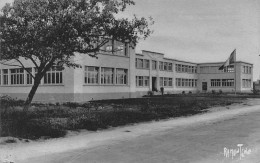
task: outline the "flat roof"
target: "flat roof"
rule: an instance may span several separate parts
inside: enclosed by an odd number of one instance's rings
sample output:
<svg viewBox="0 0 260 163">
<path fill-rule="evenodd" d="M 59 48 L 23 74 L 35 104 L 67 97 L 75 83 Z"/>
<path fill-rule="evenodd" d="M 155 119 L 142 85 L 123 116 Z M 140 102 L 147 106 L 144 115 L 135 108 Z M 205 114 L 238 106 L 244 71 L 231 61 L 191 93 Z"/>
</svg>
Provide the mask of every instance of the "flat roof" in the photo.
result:
<svg viewBox="0 0 260 163">
<path fill-rule="evenodd" d="M 166 57 L 163 57 L 163 59 L 175 61 L 180 62 L 186 63 L 199 65 L 208 64 L 221 64 L 225 63 L 225 61 L 213 62 L 197 63 L 193 62 L 180 60 Z M 146 50 L 142 50 L 142 52 L 154 53 L 155 54 L 164 55 L 163 53 L 155 52 Z M 236 63 L 243 63 L 252 65 L 254 64 L 242 61 L 236 61 Z M 144 56 L 144 54 L 136 53 L 137 54 L 135 55 Z"/>
<path fill-rule="evenodd" d="M 222 64 L 226 62 L 224 61 L 222 62 L 208 62 L 202 63 L 198 63 L 198 65 L 207 64 Z M 236 63 L 243 63 L 252 65 L 254 64 L 242 61 L 236 61 Z"/>
<path fill-rule="evenodd" d="M 142 50 L 142 52 L 154 53 L 156 54 L 165 55 L 163 53 L 155 52 L 146 50 Z"/>
</svg>

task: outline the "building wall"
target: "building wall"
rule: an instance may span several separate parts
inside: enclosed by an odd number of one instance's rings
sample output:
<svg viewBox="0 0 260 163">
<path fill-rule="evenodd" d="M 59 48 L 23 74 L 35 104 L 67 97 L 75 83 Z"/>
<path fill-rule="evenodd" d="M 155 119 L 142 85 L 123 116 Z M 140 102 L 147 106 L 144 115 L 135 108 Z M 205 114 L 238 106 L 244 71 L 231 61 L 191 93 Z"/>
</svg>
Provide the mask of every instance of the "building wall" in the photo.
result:
<svg viewBox="0 0 260 163">
<path fill-rule="evenodd" d="M 148 91 L 152 91 L 154 86 L 159 92 L 161 87 L 163 87 L 165 94 L 171 93 L 180 93 L 185 91 L 185 93 L 198 91 L 203 92 L 202 87 L 203 82 L 207 82 L 207 91 L 210 92 L 213 90 L 227 92 L 235 92 L 235 87 L 211 87 L 211 79 L 233 79 L 236 77 L 236 92 L 247 92 L 251 91 L 253 84 L 252 68 L 250 73 L 244 73 L 244 67 L 252 67 L 252 64 L 243 62 L 236 62 L 236 74 L 233 72 L 219 72 L 216 68 L 220 67 L 223 63 L 205 63 L 199 64 L 183 61 L 167 58 L 161 53 L 146 51 L 142 51 L 142 54 L 136 54 L 134 48 L 128 48 L 128 56 L 119 56 L 106 53 L 100 54 L 95 58 L 88 56 L 90 55 L 76 54 L 72 59 L 73 62 L 80 64 L 83 68 L 70 68 L 66 67 L 62 72 L 63 76 L 62 80 L 63 80 L 62 84 L 44 84 L 43 80 L 37 91 L 33 101 L 54 102 L 77 101 L 77 102 L 95 100 L 117 98 L 129 98 L 142 97 L 143 95 L 147 95 Z M 115 75 L 114 78 L 114 84 L 106 85 L 101 84 L 101 67 L 107 67 L 114 68 L 114 73 L 117 68 L 127 69 L 127 83 L 122 85 L 117 85 L 115 81 Z M 0 95 L 8 95 L 19 98 L 24 99 L 27 97 L 32 85 L 2 85 L 0 87 Z M 85 66 L 92 66 L 99 67 L 99 82 L 96 84 L 89 84 L 85 83 Z M 183 79 L 196 80 L 197 86 L 177 86 L 176 79 Z M 175 70 L 177 65 L 191 66 L 197 70 L 197 72 L 180 72 Z M 147 86 L 137 86 L 136 76 L 147 76 L 149 83 Z M 140 68 L 136 67 L 136 58 L 149 60 L 149 66 Z M 160 62 L 172 63 L 172 70 L 160 70 L 159 65 Z M 215 70 L 208 73 L 199 72 L 201 66 L 215 66 Z M 160 80 L 162 78 L 172 79 L 172 86 L 160 86 Z M 33 67 L 33 64 L 26 60 L 21 61 L 28 67 Z M 6 66 L 0 64 L 0 70 L 15 68 L 15 67 Z M 245 87 L 243 83 L 243 79 L 249 81 L 250 81 L 250 86 Z M 157 65 L 156 69 L 152 69 L 152 60 L 156 61 Z M 3 83 L 3 78 L 1 78 L 1 83 Z"/>
</svg>

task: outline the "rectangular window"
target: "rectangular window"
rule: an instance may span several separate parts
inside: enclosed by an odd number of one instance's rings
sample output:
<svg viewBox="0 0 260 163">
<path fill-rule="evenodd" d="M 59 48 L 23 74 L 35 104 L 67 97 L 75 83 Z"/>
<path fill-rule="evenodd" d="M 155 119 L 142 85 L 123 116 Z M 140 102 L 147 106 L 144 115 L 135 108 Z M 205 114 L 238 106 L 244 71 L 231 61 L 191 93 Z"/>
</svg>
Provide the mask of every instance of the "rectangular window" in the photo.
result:
<svg viewBox="0 0 260 163">
<path fill-rule="evenodd" d="M 8 69 L 3 69 L 3 85 L 8 85 L 9 81 L 8 83 Z"/>
<path fill-rule="evenodd" d="M 113 40 L 111 40 L 99 49 L 101 50 L 99 51 L 109 54 L 124 56 L 127 56 L 128 54 L 128 45 L 129 44 L 125 43 L 119 41 Z"/>
<path fill-rule="evenodd" d="M 146 60 L 145 58 L 144 63 L 144 67 L 145 69 L 149 69 L 150 68 L 150 64 L 149 60 Z"/>
<path fill-rule="evenodd" d="M 172 71 L 173 65 L 172 67 L 172 63 L 168 63 L 168 71 Z"/>
<path fill-rule="evenodd" d="M 165 61 L 163 64 L 163 70 L 166 71 L 167 71 L 168 65 L 167 61 L 166 63 Z"/>
<path fill-rule="evenodd" d="M 136 68 L 143 68 L 144 66 L 143 59 L 136 58 L 136 61 L 137 65 L 136 63 Z"/>
<path fill-rule="evenodd" d="M 126 85 L 127 83 L 127 77 L 128 75 L 127 74 L 128 70 L 126 69 L 116 69 L 116 84 Z"/>
<path fill-rule="evenodd" d="M 176 78 L 176 86 L 179 87 L 197 87 L 197 79 L 188 79 L 180 78 Z M 171 86 L 170 84 L 169 86 Z M 171 81 L 171 78 L 170 79 Z"/>
<path fill-rule="evenodd" d="M 24 70 L 21 68 L 17 68 L 19 69 L 10 69 L 11 75 L 11 85 L 15 85 L 24 84 Z"/>
<path fill-rule="evenodd" d="M 181 78 L 176 78 L 176 85 L 177 87 L 181 87 Z"/>
<path fill-rule="evenodd" d="M 221 87 L 221 79 L 211 79 L 211 87 Z"/>
<path fill-rule="evenodd" d="M 162 71 L 163 71 L 163 62 L 160 61 L 159 64 L 159 70 Z"/>
<path fill-rule="evenodd" d="M 163 86 L 168 86 L 168 78 L 163 78 Z"/>
<path fill-rule="evenodd" d="M 114 55 L 127 56 L 127 45 L 128 44 L 124 43 L 118 41 L 114 41 L 114 52 L 113 53 Z"/>
<path fill-rule="evenodd" d="M 156 70 L 157 68 L 157 61 L 153 60 L 152 61 L 152 70 Z"/>
<path fill-rule="evenodd" d="M 63 78 L 62 80 L 62 68 L 57 66 L 52 66 L 54 67 L 50 68 L 50 70 L 46 72 L 46 74 L 44 76 L 44 84 L 62 84 L 63 80 L 62 82 Z"/>
<path fill-rule="evenodd" d="M 234 79 L 222 79 L 222 87 L 233 87 L 234 85 Z"/>
<path fill-rule="evenodd" d="M 32 68 L 26 68 L 26 84 L 32 84 L 32 76 L 31 75 L 32 74 Z M 28 72 L 28 71 L 30 71 Z M 29 73 L 30 72 L 30 73 Z M 31 74 L 30 74 L 31 73 Z"/>
<path fill-rule="evenodd" d="M 149 86 L 149 77 L 147 76 L 136 76 L 136 86 L 139 87 L 145 87 Z"/>
<path fill-rule="evenodd" d="M 149 86 L 149 77 L 148 76 L 144 76 L 144 86 Z"/>
<path fill-rule="evenodd" d="M 242 79 L 242 84 L 243 88 L 251 88 L 251 79 Z"/>
<path fill-rule="evenodd" d="M 84 79 L 86 84 L 98 84 L 99 74 L 99 67 L 87 66 L 85 68 L 85 77 Z"/>
<path fill-rule="evenodd" d="M 163 84 L 163 77 L 160 77 L 160 85 L 162 88 Z"/>
<path fill-rule="evenodd" d="M 172 78 L 169 78 L 168 82 L 168 86 L 173 86 L 173 83 Z"/>
<path fill-rule="evenodd" d="M 101 70 L 101 84 L 107 85 L 109 84 L 113 84 L 114 74 L 113 70 L 114 72 L 114 69 L 112 68 L 106 68 L 102 67 Z"/>
</svg>

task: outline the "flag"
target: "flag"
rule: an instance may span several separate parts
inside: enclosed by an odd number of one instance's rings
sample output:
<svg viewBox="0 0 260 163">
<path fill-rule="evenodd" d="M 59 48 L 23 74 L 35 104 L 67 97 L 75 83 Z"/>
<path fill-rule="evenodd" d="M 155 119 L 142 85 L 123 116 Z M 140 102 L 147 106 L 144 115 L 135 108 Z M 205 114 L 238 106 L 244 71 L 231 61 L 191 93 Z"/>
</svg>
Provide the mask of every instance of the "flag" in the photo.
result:
<svg viewBox="0 0 260 163">
<path fill-rule="evenodd" d="M 233 63 L 235 63 L 236 59 L 236 48 L 230 55 L 230 56 L 226 61 L 219 69 L 220 70 L 222 70 L 226 67 Z"/>
</svg>

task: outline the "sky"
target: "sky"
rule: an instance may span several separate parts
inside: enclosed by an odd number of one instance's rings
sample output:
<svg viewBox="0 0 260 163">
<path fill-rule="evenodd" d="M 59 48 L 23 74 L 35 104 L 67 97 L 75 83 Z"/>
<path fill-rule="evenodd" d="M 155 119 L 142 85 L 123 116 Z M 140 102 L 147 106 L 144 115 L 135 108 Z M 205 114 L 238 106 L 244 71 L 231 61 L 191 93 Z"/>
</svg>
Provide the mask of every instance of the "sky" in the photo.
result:
<svg viewBox="0 0 260 163">
<path fill-rule="evenodd" d="M 259 79 L 260 75 L 260 0 L 135 0 L 136 4 L 127 8 L 127 10 L 121 15 L 125 17 L 131 17 L 135 14 L 139 17 L 153 17 L 155 24 L 151 28 L 155 31 L 148 39 L 140 41 L 136 48 L 136 52 L 140 53 L 142 50 L 146 50 L 164 53 L 166 57 L 199 63 L 208 62 L 224 62 L 229 56 L 234 49 L 236 49 L 237 55 L 237 61 L 243 61 L 255 64 L 254 65 L 254 80 Z M 6 2 L 12 2 L 12 0 L 0 0 L 1 9 Z"/>
</svg>

